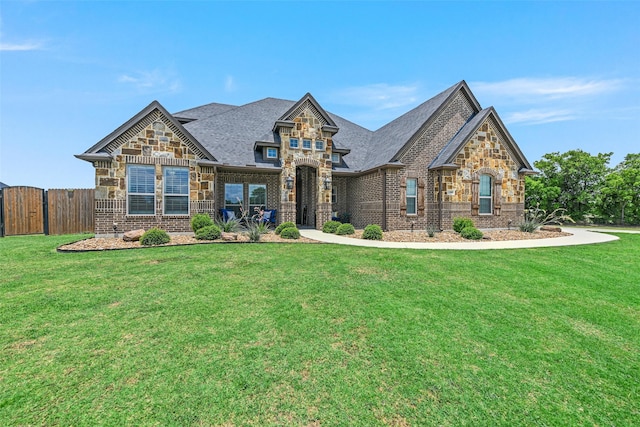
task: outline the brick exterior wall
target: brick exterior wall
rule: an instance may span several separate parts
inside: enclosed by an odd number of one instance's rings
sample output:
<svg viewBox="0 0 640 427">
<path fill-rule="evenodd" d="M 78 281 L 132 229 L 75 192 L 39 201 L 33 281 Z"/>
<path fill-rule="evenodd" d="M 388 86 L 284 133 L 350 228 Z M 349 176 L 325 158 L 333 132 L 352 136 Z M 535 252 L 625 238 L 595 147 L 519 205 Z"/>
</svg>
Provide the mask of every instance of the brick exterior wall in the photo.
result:
<svg viewBox="0 0 640 427">
<path fill-rule="evenodd" d="M 267 201 L 265 209 L 278 209 L 278 219 L 281 215 L 280 209 L 280 173 L 266 173 L 258 172 L 254 173 L 248 172 L 243 172 L 221 171 L 219 170 L 216 177 L 216 187 L 215 198 L 216 206 L 223 209 L 225 205 L 224 195 L 225 197 L 225 183 L 240 183 L 245 184 L 243 189 L 244 193 L 245 208 L 248 208 L 248 203 L 249 197 L 247 184 L 265 184 L 267 191 Z M 253 215 L 252 211 L 249 215 Z M 215 214 L 219 216 L 218 212 Z"/>
<path fill-rule="evenodd" d="M 133 229 L 159 227 L 169 232 L 190 232 L 190 216 L 201 212 L 215 214 L 214 191 L 214 172 L 212 168 L 198 166 L 197 161 L 200 157 L 197 147 L 193 146 L 166 117 L 161 114 L 158 110 L 154 110 L 105 148 L 113 157 L 113 161 L 98 161 L 94 163 L 96 182 L 95 205 L 96 209 L 95 222 L 95 231 L 97 236 L 114 235 L 114 224 L 117 228 L 115 233 L 120 234 Z M 156 207 L 156 215 L 127 215 L 127 179 L 126 172 L 128 164 L 155 165 L 156 181 L 155 185 Z M 189 168 L 189 195 L 190 215 L 166 215 L 163 214 L 163 170 L 164 166 L 175 166 Z"/>
</svg>

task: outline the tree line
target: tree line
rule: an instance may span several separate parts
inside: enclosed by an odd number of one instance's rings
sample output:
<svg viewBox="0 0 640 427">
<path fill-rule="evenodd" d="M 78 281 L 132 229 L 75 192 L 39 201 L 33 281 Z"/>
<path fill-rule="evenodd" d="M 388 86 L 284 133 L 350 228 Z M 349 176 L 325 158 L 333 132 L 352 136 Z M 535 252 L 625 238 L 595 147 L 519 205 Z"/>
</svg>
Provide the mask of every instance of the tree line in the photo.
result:
<svg viewBox="0 0 640 427">
<path fill-rule="evenodd" d="M 623 161 L 612 169 L 609 164 L 612 153 L 600 153 L 596 155 L 577 149 L 565 153 L 553 152 L 545 155 L 539 160 L 534 162 L 535 168 L 539 171 L 538 175 L 526 178 L 525 207 L 530 208 L 538 207 L 550 212 L 562 207 L 567 210 L 567 214 L 577 222 L 602 224 L 633 225 L 640 225 L 640 153 L 626 155 Z"/>
</svg>

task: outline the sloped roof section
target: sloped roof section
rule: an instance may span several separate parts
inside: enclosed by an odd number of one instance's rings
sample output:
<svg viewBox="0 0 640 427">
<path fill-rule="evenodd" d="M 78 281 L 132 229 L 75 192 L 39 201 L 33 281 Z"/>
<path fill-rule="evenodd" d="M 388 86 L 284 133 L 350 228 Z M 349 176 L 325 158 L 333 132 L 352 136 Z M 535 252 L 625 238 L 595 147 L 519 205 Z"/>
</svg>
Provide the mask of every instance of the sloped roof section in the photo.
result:
<svg viewBox="0 0 640 427">
<path fill-rule="evenodd" d="M 532 170 L 531 166 L 520 150 L 517 144 L 509 133 L 493 107 L 489 107 L 481 111 L 470 119 L 457 133 L 449 142 L 429 166 L 429 169 L 435 169 L 452 167 L 456 156 L 473 135 L 487 119 L 493 119 L 498 128 L 497 130 L 501 135 L 506 145 L 507 150 L 512 154 L 513 160 L 517 162 L 522 170 Z"/>
<path fill-rule="evenodd" d="M 331 117 L 320 105 L 310 93 L 307 93 L 288 110 L 284 114 L 278 118 L 278 121 L 290 121 L 297 117 L 306 106 L 305 104 L 309 104 L 315 109 L 319 116 L 318 118 L 322 119 L 325 123 L 325 124 L 333 127 L 337 127 L 336 123 L 335 123 Z"/>
<path fill-rule="evenodd" d="M 110 158 L 110 154 L 132 133 L 136 134 L 150 123 L 159 118 L 158 114 L 168 120 L 174 128 L 174 132 L 180 137 L 182 137 L 201 158 L 212 161 L 216 160 L 214 156 L 204 147 L 200 143 L 196 138 L 187 131 L 179 121 L 175 118 L 157 101 L 153 101 L 152 103 L 93 146 L 84 153 L 75 156 L 83 160 L 92 161 Z"/>
<path fill-rule="evenodd" d="M 271 98 L 261 100 L 240 106 L 222 113 L 187 123 L 184 126 L 207 150 L 215 154 L 220 163 L 232 166 L 240 166 L 255 165 L 257 160 L 254 148 L 255 141 L 268 142 L 276 142 L 272 130 L 275 121 L 294 105 L 293 101 Z M 265 165 L 265 167 L 276 167 L 273 165 Z"/>
<path fill-rule="evenodd" d="M 480 107 L 464 80 L 447 89 L 379 129 L 375 131 L 369 143 L 367 161 L 363 165 L 363 169 L 367 169 L 397 160 L 398 154 L 424 130 L 438 114 L 460 90 L 464 90 L 466 95 L 479 111 Z"/>
<path fill-rule="evenodd" d="M 238 107 L 233 105 L 216 103 L 211 103 L 205 105 L 181 111 L 173 114 L 173 116 L 182 122 L 187 122 L 201 119 L 217 115 Z"/>
<path fill-rule="evenodd" d="M 7 187 L 9 187 L 8 185 L 2 182 L 0 182 L 0 189 Z"/>
</svg>

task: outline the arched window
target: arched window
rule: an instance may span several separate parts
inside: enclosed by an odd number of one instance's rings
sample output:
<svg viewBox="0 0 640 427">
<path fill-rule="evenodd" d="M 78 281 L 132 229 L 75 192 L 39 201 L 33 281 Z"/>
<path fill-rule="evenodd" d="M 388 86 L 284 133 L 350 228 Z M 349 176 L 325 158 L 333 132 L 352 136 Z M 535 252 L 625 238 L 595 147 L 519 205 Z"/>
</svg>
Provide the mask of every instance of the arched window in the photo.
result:
<svg viewBox="0 0 640 427">
<path fill-rule="evenodd" d="M 492 182 L 493 180 L 491 176 L 486 174 L 480 176 L 479 189 L 479 214 L 492 214 L 492 186 L 493 188 Z"/>
</svg>

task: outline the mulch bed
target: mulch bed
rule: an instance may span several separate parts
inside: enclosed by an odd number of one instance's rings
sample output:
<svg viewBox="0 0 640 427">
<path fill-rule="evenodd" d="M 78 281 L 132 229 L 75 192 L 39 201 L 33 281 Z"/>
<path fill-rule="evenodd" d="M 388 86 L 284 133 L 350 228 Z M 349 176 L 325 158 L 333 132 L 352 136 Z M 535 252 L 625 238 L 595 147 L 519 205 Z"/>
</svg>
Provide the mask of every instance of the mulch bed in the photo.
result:
<svg viewBox="0 0 640 427">
<path fill-rule="evenodd" d="M 127 242 L 120 238 L 90 238 L 58 247 L 58 251 L 65 252 L 99 251 L 110 250 L 145 248 L 138 241 Z M 383 241 L 398 242 L 424 242 L 428 243 L 447 242 L 472 242 L 463 238 L 457 233 L 450 231 L 440 232 L 431 237 L 424 231 L 392 231 L 383 233 Z M 485 231 L 483 241 L 527 240 L 559 237 L 571 235 L 571 233 L 537 231 L 533 233 L 528 233 L 515 230 L 493 230 Z M 249 238 L 241 233 L 237 233 L 237 240 L 227 241 L 219 240 L 213 241 L 197 240 L 191 235 L 172 235 L 170 242 L 162 246 L 171 246 L 201 244 L 244 243 L 249 243 Z M 320 243 L 320 242 L 302 237 L 298 240 L 284 239 L 274 233 L 262 235 L 260 242 L 275 243 Z M 356 230 L 355 234 L 347 237 L 360 239 L 364 230 Z"/>
</svg>

